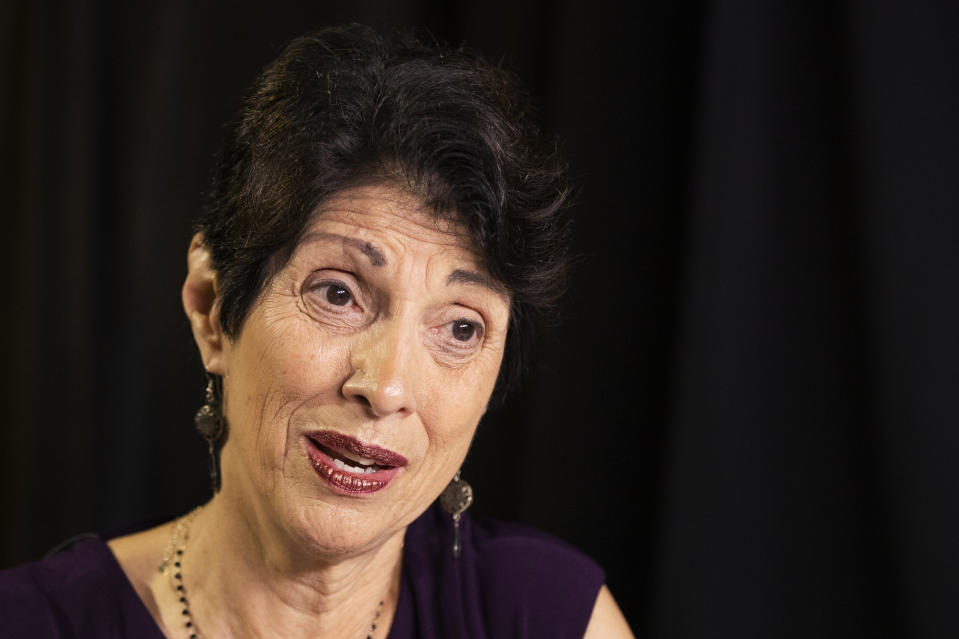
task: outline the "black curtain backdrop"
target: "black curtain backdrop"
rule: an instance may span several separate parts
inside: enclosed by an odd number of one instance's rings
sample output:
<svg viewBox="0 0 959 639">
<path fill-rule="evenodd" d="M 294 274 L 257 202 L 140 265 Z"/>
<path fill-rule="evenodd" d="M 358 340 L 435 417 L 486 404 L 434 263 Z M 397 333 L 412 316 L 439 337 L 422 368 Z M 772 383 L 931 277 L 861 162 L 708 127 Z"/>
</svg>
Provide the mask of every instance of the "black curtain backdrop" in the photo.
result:
<svg viewBox="0 0 959 639">
<path fill-rule="evenodd" d="M 530 83 L 548 127 L 562 135 L 580 189 L 575 243 L 580 260 L 561 325 L 540 343 L 530 381 L 504 409 L 485 418 L 464 472 L 477 491 L 476 511 L 543 527 L 595 556 L 639 637 L 959 637 L 959 409 L 959 4 L 952 2 L 718 0 L 686 3 L 506 1 L 368 0 L 353 2 L 77 2 L 0 3 L 0 185 L 2 189 L 2 386 L 0 567 L 27 561 L 74 533 L 184 512 L 207 497 L 205 452 L 190 419 L 202 398 L 203 374 L 179 300 L 187 244 L 215 150 L 245 88 L 289 39 L 317 26 L 347 21 L 425 27 L 440 40 L 470 45 L 512 66 Z"/>
</svg>

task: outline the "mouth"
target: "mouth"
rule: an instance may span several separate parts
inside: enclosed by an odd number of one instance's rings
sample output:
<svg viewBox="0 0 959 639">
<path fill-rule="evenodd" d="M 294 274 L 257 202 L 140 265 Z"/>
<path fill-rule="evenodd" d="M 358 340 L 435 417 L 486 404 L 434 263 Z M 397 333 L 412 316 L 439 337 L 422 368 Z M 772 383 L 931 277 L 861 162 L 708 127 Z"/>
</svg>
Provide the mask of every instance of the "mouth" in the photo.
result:
<svg viewBox="0 0 959 639">
<path fill-rule="evenodd" d="M 340 433 L 329 431 L 317 431 L 306 435 L 306 454 L 315 471 L 323 479 L 338 493 L 352 495 L 375 492 L 385 487 L 408 462 L 402 455 L 377 446 L 365 444 L 354 438 Z"/>
</svg>

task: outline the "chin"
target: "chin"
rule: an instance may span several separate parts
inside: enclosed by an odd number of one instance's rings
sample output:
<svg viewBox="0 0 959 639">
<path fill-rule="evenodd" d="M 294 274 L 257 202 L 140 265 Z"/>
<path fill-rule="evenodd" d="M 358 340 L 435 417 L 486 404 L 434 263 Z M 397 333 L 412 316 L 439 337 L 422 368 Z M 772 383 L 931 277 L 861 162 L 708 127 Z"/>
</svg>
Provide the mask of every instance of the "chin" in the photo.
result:
<svg viewBox="0 0 959 639">
<path fill-rule="evenodd" d="M 299 484 L 287 495 L 287 499 L 277 499 L 275 494 L 268 500 L 278 533 L 277 538 L 265 542 L 283 544 L 287 553 L 304 557 L 314 557 L 328 560 L 360 554 L 382 543 L 404 526 L 398 524 L 390 525 L 392 514 L 386 504 L 373 505 L 368 500 L 355 504 L 349 503 L 349 499 L 336 495 L 298 495 L 296 488 L 304 488 L 304 484 Z"/>
</svg>

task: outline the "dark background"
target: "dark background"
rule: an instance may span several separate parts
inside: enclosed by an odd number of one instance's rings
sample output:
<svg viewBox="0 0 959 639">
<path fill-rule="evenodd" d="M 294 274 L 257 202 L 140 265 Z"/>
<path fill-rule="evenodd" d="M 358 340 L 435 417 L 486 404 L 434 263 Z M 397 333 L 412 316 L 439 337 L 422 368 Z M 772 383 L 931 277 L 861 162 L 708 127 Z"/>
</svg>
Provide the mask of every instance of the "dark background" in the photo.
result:
<svg viewBox="0 0 959 639">
<path fill-rule="evenodd" d="M 638 636 L 662 637 L 955 637 L 959 632 L 959 409 L 959 2 L 721 0 L 683 3 L 499 1 L 211 2 L 89 2 L 0 3 L 0 208 L 2 219 L 0 498 L 0 567 L 35 558 L 65 536 L 186 510 L 207 497 L 204 450 L 190 420 L 202 398 L 203 374 L 179 300 L 187 243 L 215 149 L 244 89 L 289 39 L 319 25 L 348 21 L 426 27 L 440 40 L 470 45 L 512 66 L 533 88 L 547 126 L 562 135 L 579 187 L 576 248 L 581 257 L 561 325 L 540 344 L 530 381 L 506 408 L 484 420 L 464 473 L 477 492 L 476 511 L 535 524 L 594 555 Z"/>
</svg>

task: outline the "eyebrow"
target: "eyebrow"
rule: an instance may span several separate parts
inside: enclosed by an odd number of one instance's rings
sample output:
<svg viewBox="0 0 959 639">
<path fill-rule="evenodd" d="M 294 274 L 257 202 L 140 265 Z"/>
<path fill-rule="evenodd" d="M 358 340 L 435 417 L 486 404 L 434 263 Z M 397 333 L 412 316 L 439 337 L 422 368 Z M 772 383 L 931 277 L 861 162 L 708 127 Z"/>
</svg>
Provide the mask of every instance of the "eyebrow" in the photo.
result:
<svg viewBox="0 0 959 639">
<path fill-rule="evenodd" d="M 361 252 L 369 258 L 372 266 L 377 267 L 385 266 L 388 262 L 384 252 L 370 242 L 364 242 L 359 240 L 355 240 L 351 238 L 345 238 L 348 243 L 356 245 Z"/>
<path fill-rule="evenodd" d="M 315 231 L 307 234 L 303 240 L 307 242 L 315 240 L 337 240 L 342 242 L 347 245 L 352 247 L 368 257 L 372 266 L 377 267 L 381 267 L 387 265 L 388 261 L 385 254 L 381 249 L 369 242 L 337 234 L 319 231 Z"/>
<path fill-rule="evenodd" d="M 487 289 L 498 295 L 502 296 L 506 294 L 506 290 L 503 287 L 496 284 L 489 277 L 476 272 L 463 269 L 455 269 L 447 276 L 447 285 L 451 285 L 459 283 L 478 285 Z"/>
<path fill-rule="evenodd" d="M 304 236 L 303 241 L 308 242 L 316 240 L 330 240 L 339 241 L 356 249 L 368 257 L 372 266 L 381 267 L 389 264 L 386 256 L 382 250 L 370 242 L 338 234 L 319 231 L 313 231 Z M 460 284 L 467 284 L 480 286 L 500 296 L 509 295 L 504 287 L 493 282 L 490 277 L 474 271 L 463 269 L 454 269 L 447 277 L 447 285 Z"/>
</svg>

